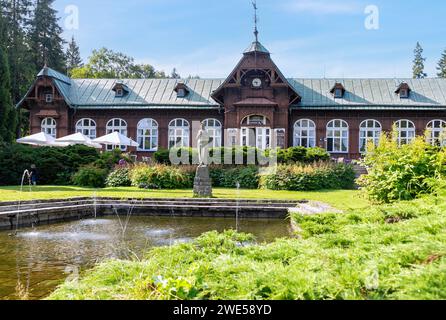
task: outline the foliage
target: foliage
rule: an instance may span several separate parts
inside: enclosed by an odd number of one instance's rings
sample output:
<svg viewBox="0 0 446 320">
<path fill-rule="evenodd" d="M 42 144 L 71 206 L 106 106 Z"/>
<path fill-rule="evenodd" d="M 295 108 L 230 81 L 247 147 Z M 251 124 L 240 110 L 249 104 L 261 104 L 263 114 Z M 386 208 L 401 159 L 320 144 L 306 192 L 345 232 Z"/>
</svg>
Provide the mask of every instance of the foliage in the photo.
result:
<svg viewBox="0 0 446 320">
<path fill-rule="evenodd" d="M 162 72 L 156 71 L 153 66 L 146 64 L 136 64 L 133 58 L 122 53 L 113 51 L 106 48 L 102 48 L 98 50 L 93 50 L 92 54 L 89 58 L 88 63 L 84 66 L 72 69 L 71 76 L 74 78 L 104 78 L 127 79 L 138 79 L 161 78 L 166 78 L 166 75 Z"/>
<path fill-rule="evenodd" d="M 63 30 L 59 23 L 59 19 L 57 16 L 57 12 L 53 7 L 54 0 L 40 0 L 36 2 L 30 25 L 30 33 L 29 37 L 30 41 L 30 51 L 33 56 L 33 61 L 35 65 L 35 70 L 39 70 L 45 65 L 50 66 L 56 70 L 65 70 L 65 54 L 63 48 L 65 42 L 62 37 Z"/>
<path fill-rule="evenodd" d="M 279 239 L 269 244 L 256 244 L 250 236 L 230 231 L 223 233 L 209 232 L 190 243 L 152 249 L 144 258 L 133 261 L 112 260 L 104 262 L 75 282 L 65 282 L 48 299 L 161 299 L 250 300 L 343 300 L 420 299 L 429 300 L 446 299 L 446 250 L 446 199 L 431 197 L 426 199 L 398 204 L 397 209 L 393 206 L 373 206 L 365 209 L 349 211 L 344 214 L 293 215 L 292 220 L 299 225 L 301 239 Z M 388 219 L 395 216 L 404 217 L 399 221 Z"/>
<path fill-rule="evenodd" d="M 0 142 L 12 142 L 16 135 L 17 115 L 12 101 L 10 79 L 9 64 L 4 43 L 0 42 Z M 0 15 L 0 40 L 5 39 L 5 25 Z"/>
<path fill-rule="evenodd" d="M 113 171 L 108 174 L 106 181 L 106 186 L 109 187 L 126 187 L 131 186 L 132 183 L 130 179 L 130 168 L 128 167 L 121 167 L 117 166 Z"/>
<path fill-rule="evenodd" d="M 417 42 L 416 47 L 414 51 L 414 55 L 415 55 L 413 62 L 413 78 L 416 79 L 423 79 L 427 77 L 427 73 L 424 72 L 424 67 L 425 69 L 424 63 L 426 59 L 423 55 L 423 51 L 424 51 L 419 42 Z"/>
<path fill-rule="evenodd" d="M 261 187 L 266 189 L 277 190 L 306 191 L 316 190 L 343 189 L 350 189 L 354 187 L 355 173 L 351 165 L 322 163 L 317 163 L 309 165 L 280 165 L 273 173 L 267 174 L 261 177 Z"/>
<path fill-rule="evenodd" d="M 71 181 L 71 177 L 82 166 L 92 164 L 96 167 L 108 171 L 112 169 L 119 161 L 123 157 L 120 150 L 116 150 L 112 152 L 107 152 L 100 154 L 96 149 L 83 146 L 73 146 L 65 148 L 56 148 L 44 147 L 34 148 L 29 146 L 13 144 L 4 144 L 0 146 L 0 185 L 15 185 L 19 184 L 23 173 L 26 169 L 30 169 L 32 164 L 36 164 L 38 175 L 38 184 L 43 185 L 65 185 Z"/>
<path fill-rule="evenodd" d="M 152 166 L 142 165 L 137 165 L 131 169 L 130 177 L 133 186 L 142 188 L 157 189 L 176 189 L 191 188 L 193 185 L 194 174 L 192 171 L 188 171 L 182 167 L 177 167 L 161 165 Z"/>
<path fill-rule="evenodd" d="M 74 175 L 72 179 L 74 184 L 78 186 L 85 187 L 98 188 L 102 188 L 105 186 L 105 182 L 107 175 L 107 170 L 99 168 L 93 165 L 86 165 L 88 166 L 81 167 L 78 172 Z"/>
<path fill-rule="evenodd" d="M 66 69 L 69 75 L 71 75 L 72 70 L 76 68 L 79 68 L 83 66 L 82 59 L 80 53 L 79 47 L 76 42 L 73 36 L 70 42 L 66 51 Z"/>
<path fill-rule="evenodd" d="M 441 78 L 446 78 L 446 49 L 445 49 L 442 54 L 440 61 L 438 63 L 437 69 L 438 71 L 437 76 Z"/>
<path fill-rule="evenodd" d="M 210 173 L 212 182 L 214 187 L 235 188 L 239 184 L 241 189 L 258 189 L 259 185 L 259 174 L 257 166 L 240 166 L 232 168 L 229 168 L 221 166 L 217 166 L 215 167 L 211 167 Z"/>
<path fill-rule="evenodd" d="M 369 174 L 360 178 L 359 182 L 372 200 L 380 202 L 390 202 L 400 200 L 409 200 L 435 191 L 437 182 L 446 178 L 446 149 L 432 146 L 427 142 L 425 137 L 417 137 L 412 143 L 399 147 L 396 141 L 389 135 L 383 135 L 378 146 L 370 146 L 369 151 L 364 160 L 363 164 L 368 167 Z"/>
<path fill-rule="evenodd" d="M 323 161 L 327 161 L 331 158 L 328 152 L 321 148 L 313 148 L 295 147 L 287 149 L 267 150 L 264 151 L 253 147 L 235 147 L 231 148 L 225 147 L 220 147 L 216 148 L 210 148 L 209 153 L 211 164 L 221 165 L 225 164 L 230 165 L 244 165 L 259 164 L 259 158 L 263 157 L 267 158 L 272 155 L 277 156 L 277 161 L 282 164 L 303 163 L 310 163 Z M 173 150 L 180 159 L 182 154 L 189 154 L 185 158 L 189 160 L 189 164 L 196 164 L 198 158 L 196 154 L 197 150 L 192 148 L 179 148 Z M 169 158 L 170 154 L 170 150 L 166 149 L 160 149 L 154 153 L 154 160 L 160 164 L 172 164 Z"/>
</svg>

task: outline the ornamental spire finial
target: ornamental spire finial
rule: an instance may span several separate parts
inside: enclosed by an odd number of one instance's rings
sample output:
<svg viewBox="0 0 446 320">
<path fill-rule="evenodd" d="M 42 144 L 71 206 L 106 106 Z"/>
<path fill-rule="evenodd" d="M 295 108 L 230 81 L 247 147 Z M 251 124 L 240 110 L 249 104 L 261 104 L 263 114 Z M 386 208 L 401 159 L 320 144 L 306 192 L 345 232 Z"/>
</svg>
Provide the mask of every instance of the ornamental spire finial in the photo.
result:
<svg viewBox="0 0 446 320">
<path fill-rule="evenodd" d="M 254 29 L 255 41 L 258 42 L 258 33 L 259 35 L 257 24 L 258 26 L 258 17 L 257 13 L 258 9 L 257 5 L 256 0 L 253 0 L 252 2 L 254 10 L 254 25 L 255 23 Z"/>
</svg>

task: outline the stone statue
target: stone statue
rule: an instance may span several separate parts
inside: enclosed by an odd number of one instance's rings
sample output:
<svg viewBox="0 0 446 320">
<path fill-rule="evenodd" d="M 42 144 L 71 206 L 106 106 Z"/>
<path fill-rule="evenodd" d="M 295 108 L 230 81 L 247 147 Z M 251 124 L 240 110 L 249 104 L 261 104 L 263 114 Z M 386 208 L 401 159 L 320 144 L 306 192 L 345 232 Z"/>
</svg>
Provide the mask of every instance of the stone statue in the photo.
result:
<svg viewBox="0 0 446 320">
<path fill-rule="evenodd" d="M 205 166 L 207 166 L 208 162 L 208 146 L 210 141 L 210 137 L 207 131 L 204 123 L 203 123 L 201 128 L 198 133 L 197 138 L 198 159 L 200 167 Z"/>
<path fill-rule="evenodd" d="M 198 133 L 197 138 L 197 144 L 199 165 L 196 174 L 194 182 L 194 197 L 212 197 L 212 182 L 210 178 L 210 174 L 208 164 L 208 151 L 209 147 L 210 137 L 206 129 L 205 124 L 202 124 L 202 127 Z"/>
</svg>

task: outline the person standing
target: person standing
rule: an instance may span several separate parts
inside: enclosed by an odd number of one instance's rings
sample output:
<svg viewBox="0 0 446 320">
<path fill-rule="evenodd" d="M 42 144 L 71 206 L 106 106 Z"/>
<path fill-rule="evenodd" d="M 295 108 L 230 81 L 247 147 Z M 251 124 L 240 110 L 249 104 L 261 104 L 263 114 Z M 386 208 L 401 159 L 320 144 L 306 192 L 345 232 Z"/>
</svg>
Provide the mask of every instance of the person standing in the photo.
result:
<svg viewBox="0 0 446 320">
<path fill-rule="evenodd" d="M 32 185 L 36 186 L 37 184 L 37 178 L 38 178 L 36 165 L 33 164 L 32 166 L 31 164 L 30 177 Z"/>
</svg>

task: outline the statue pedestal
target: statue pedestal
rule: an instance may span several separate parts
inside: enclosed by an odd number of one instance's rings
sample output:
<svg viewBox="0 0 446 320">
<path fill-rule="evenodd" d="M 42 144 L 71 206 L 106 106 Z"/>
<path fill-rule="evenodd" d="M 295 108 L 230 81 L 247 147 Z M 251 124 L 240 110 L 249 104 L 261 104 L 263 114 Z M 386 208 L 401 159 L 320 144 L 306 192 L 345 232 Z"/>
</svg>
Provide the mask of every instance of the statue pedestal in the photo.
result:
<svg viewBox="0 0 446 320">
<path fill-rule="evenodd" d="M 199 166 L 197 169 L 195 178 L 194 183 L 194 197 L 212 197 L 212 183 L 210 178 L 209 167 L 205 166 Z"/>
</svg>

